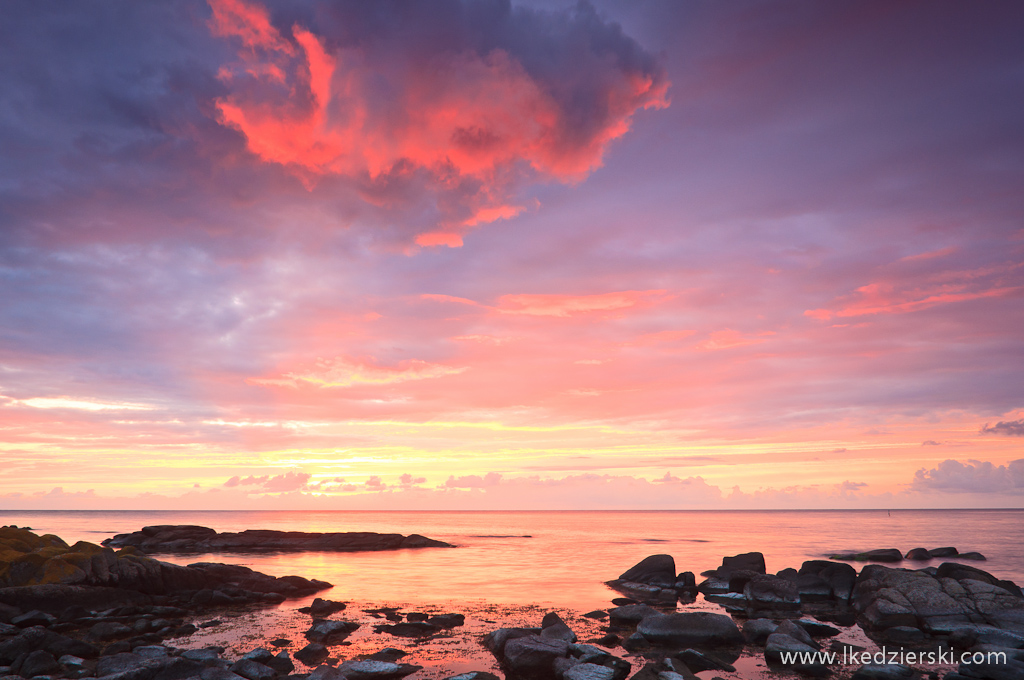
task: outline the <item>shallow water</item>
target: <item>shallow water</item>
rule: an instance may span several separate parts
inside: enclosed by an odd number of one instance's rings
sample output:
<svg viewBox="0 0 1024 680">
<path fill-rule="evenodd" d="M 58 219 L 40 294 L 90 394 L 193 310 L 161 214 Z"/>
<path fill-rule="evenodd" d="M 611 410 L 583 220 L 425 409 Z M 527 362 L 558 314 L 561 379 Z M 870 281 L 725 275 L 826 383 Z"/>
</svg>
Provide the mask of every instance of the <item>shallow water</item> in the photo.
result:
<svg viewBox="0 0 1024 680">
<path fill-rule="evenodd" d="M 432 512 L 204 512 L 0 511 L 0 524 L 30 525 L 36 532 L 56 534 L 70 543 L 80 540 L 93 542 L 155 524 L 197 524 L 228 532 L 254 528 L 305 531 L 367 531 L 421 534 L 455 544 L 457 549 L 427 549 L 358 553 L 224 554 L 157 557 L 175 563 L 218 561 L 242 564 L 276 576 L 295 574 L 336 584 L 319 596 L 351 603 L 338 617 L 361 622 L 363 627 L 334 652 L 344 659 L 394 645 L 411 652 L 409 660 L 428 667 L 417 678 L 441 677 L 473 669 L 496 670 L 491 656 L 478 644 L 478 636 L 503 625 L 538 625 L 546 610 L 559 610 L 584 641 L 601 636 L 600 623 L 579 616 L 588 610 L 608 608 L 616 593 L 603 584 L 654 552 L 673 554 L 678 570 L 703 571 L 719 566 L 722 556 L 751 551 L 764 552 L 769 573 L 834 553 L 872 549 L 952 546 L 985 554 L 989 561 L 968 563 L 1022 584 L 1024 577 L 1024 511 L 989 510 L 899 511 Z M 193 647 L 218 643 L 239 654 L 278 636 L 292 639 L 298 649 L 309 618 L 294 611 L 312 598 L 264 610 L 244 612 L 175 645 Z M 384 606 L 400 607 L 403 611 L 465 612 L 468 625 L 423 644 L 372 632 L 372 623 L 386 623 L 361 610 Z M 705 672 L 702 677 L 753 678 L 763 674 L 763 660 L 755 656 L 739 660 L 737 674 Z M 856 627 L 845 630 L 841 640 L 871 646 Z M 722 610 L 702 599 L 688 607 Z"/>
</svg>

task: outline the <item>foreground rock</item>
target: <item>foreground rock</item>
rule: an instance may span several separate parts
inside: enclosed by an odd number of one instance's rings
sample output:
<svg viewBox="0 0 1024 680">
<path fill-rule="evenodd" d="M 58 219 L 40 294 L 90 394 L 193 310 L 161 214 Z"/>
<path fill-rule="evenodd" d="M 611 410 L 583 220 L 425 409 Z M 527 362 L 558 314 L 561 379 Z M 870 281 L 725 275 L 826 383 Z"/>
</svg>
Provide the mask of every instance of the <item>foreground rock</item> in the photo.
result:
<svg viewBox="0 0 1024 680">
<path fill-rule="evenodd" d="M 160 525 L 146 527 L 130 534 L 120 534 L 103 541 L 103 545 L 117 548 L 131 546 L 144 553 L 166 553 L 191 554 L 225 552 L 297 552 L 314 551 L 337 552 L 374 551 L 432 547 L 454 547 L 449 544 L 416 534 L 408 536 L 367 532 L 323 533 L 265 530 L 253 530 L 219 533 L 211 528 L 187 525 Z"/>
<path fill-rule="evenodd" d="M 650 616 L 642 620 L 637 627 L 637 632 L 651 644 L 664 646 L 708 648 L 728 646 L 743 646 L 744 638 L 736 624 L 730 616 L 706 612 L 678 612 L 678 613 Z"/>
<path fill-rule="evenodd" d="M 640 601 L 658 604 L 674 604 L 677 599 L 690 600 L 697 594 L 696 582 L 693 572 L 676 573 L 674 558 L 666 553 L 649 556 L 622 574 L 616 579 L 605 583 L 611 587 Z"/>
<path fill-rule="evenodd" d="M 594 646 L 575 643 L 576 635 L 556 613 L 552 612 L 545 615 L 541 628 L 503 628 L 484 636 L 484 644 L 494 655 L 505 674 L 506 680 L 624 680 L 629 674 L 631 667 L 630 663 Z"/>
</svg>

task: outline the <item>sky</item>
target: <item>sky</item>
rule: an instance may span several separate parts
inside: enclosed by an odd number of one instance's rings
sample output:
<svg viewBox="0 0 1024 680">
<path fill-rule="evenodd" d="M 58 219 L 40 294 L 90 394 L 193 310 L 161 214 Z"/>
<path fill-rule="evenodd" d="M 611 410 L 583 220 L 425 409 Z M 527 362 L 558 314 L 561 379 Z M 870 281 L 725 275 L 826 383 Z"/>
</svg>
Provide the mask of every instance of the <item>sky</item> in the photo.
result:
<svg viewBox="0 0 1024 680">
<path fill-rule="evenodd" d="M 655 0 L 511 3 L 500 0 L 277 2 L 259 0 L 75 3 L 30 1 L 5 4 L 0 44 L 0 509 L 575 509 L 1024 507 L 1024 41 L 1024 5 L 1014 2 L 734 2 Z"/>
</svg>

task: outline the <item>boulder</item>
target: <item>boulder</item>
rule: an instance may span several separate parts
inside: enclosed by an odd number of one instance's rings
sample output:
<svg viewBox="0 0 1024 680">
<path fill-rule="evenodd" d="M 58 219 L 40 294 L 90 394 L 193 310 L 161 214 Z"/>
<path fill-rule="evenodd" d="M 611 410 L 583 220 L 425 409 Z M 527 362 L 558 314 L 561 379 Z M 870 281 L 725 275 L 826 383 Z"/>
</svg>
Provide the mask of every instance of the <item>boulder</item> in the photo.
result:
<svg viewBox="0 0 1024 680">
<path fill-rule="evenodd" d="M 716 575 L 720 578 L 727 580 L 732 572 L 739 571 L 751 571 L 763 574 L 767 573 L 763 554 L 759 552 L 751 552 L 723 558 L 722 564 L 716 571 Z"/>
<path fill-rule="evenodd" d="M 676 572 L 674 558 L 670 555 L 662 554 L 648 556 L 619 576 L 619 580 L 671 588 L 676 584 Z"/>
<path fill-rule="evenodd" d="M 359 624 L 353 622 L 338 620 L 331 620 L 315 619 L 309 630 L 304 633 L 305 637 L 312 642 L 319 643 L 326 645 L 338 644 L 344 640 L 353 632 L 359 628 Z"/>
<path fill-rule="evenodd" d="M 732 618 L 726 615 L 704 612 L 680 612 L 648 617 L 641 620 L 636 631 L 652 644 L 681 647 L 713 647 L 735 645 L 742 645 L 744 641 L 743 637 Z"/>
<path fill-rule="evenodd" d="M 273 680 L 277 674 L 272 668 L 251 659 L 247 659 L 243 658 L 231 665 L 228 670 L 248 680 Z"/>
<path fill-rule="evenodd" d="M 421 670 L 421 666 L 376 660 L 349 660 L 341 664 L 338 669 L 347 680 L 396 680 Z"/>
<path fill-rule="evenodd" d="M 337 612 L 344 610 L 347 606 L 345 603 L 327 600 L 318 597 L 313 600 L 310 606 L 301 608 L 298 611 L 309 614 L 315 618 L 326 618 Z"/>
<path fill-rule="evenodd" d="M 536 680 L 558 680 L 558 673 L 555 667 L 556 660 L 568 658 L 568 643 L 562 640 L 543 639 L 538 635 L 511 639 L 504 647 L 504 654 L 501 662 L 506 671 L 506 677 Z"/>
<path fill-rule="evenodd" d="M 544 617 L 542 623 L 540 637 L 547 639 L 553 639 L 562 640 L 569 643 L 574 643 L 577 639 L 576 635 L 555 612 L 548 612 Z"/>
<path fill-rule="evenodd" d="M 777 623 L 771 619 L 765 618 L 757 618 L 744 621 L 742 628 L 742 633 L 746 641 L 751 644 L 758 645 L 764 645 L 771 634 L 775 632 L 778 627 Z"/>
<path fill-rule="evenodd" d="M 795 584 L 783 578 L 773 575 L 760 575 L 748 581 L 744 587 L 743 594 L 747 601 L 748 608 L 752 610 L 764 610 L 775 611 L 795 610 L 799 609 L 801 601 L 799 591 Z"/>
<path fill-rule="evenodd" d="M 919 561 L 929 561 L 932 557 L 927 549 L 923 548 L 915 548 L 906 553 L 907 554 L 903 557 L 908 560 Z"/>
<path fill-rule="evenodd" d="M 928 550 L 929 557 L 935 558 L 956 557 L 959 553 L 956 547 L 942 547 Z"/>
<path fill-rule="evenodd" d="M 563 673 L 563 680 L 614 680 L 615 676 L 614 670 L 605 666 L 589 663 L 582 663 L 573 666 Z"/>
<path fill-rule="evenodd" d="M 539 634 L 540 629 L 532 628 L 503 628 L 491 632 L 484 636 L 482 641 L 485 647 L 500 661 L 504 656 L 504 648 L 509 641 L 519 638 L 531 636 Z"/>
<path fill-rule="evenodd" d="M 49 675 L 59 672 L 63 669 L 51 653 L 41 650 L 34 650 L 21 662 L 18 673 L 26 678 L 32 678 L 36 676 Z"/>
<path fill-rule="evenodd" d="M 294 657 L 305 665 L 312 667 L 316 666 L 320 664 L 329 657 L 329 652 L 325 645 L 317 643 L 310 643 L 295 653 Z"/>
</svg>

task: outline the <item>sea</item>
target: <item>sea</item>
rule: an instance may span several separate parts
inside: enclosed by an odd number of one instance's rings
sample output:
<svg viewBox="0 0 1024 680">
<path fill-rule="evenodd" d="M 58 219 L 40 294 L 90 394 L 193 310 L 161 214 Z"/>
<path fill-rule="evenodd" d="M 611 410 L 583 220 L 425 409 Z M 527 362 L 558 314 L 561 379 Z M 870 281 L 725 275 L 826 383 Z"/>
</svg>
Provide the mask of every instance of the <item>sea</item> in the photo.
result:
<svg viewBox="0 0 1024 680">
<path fill-rule="evenodd" d="M 409 661 L 426 667 L 416 678 L 441 678 L 471 670 L 498 671 L 491 657 L 480 645 L 479 636 L 500 626 L 538 624 L 546 611 L 557 611 L 584 640 L 602 636 L 601 623 L 581 614 L 607 608 L 621 595 L 604 584 L 652 553 L 673 555 L 678 571 L 702 572 L 718 567 L 725 556 L 754 551 L 763 552 L 769 573 L 841 552 L 858 552 L 878 548 L 956 547 L 960 552 L 978 551 L 988 560 L 968 563 L 1002 578 L 1024 584 L 1024 510 L 783 510 L 777 511 L 418 511 L 0 511 L 0 525 L 28 526 L 38 533 L 55 533 L 70 544 L 80 540 L 94 542 L 157 524 L 189 524 L 210 527 L 222 532 L 261 529 L 319 532 L 365 531 L 422 535 L 450 543 L 457 547 L 357 553 L 310 553 L 159 555 L 158 559 L 180 564 L 211 560 L 244 565 L 275 576 L 298 575 L 335 584 L 318 596 L 349 603 L 349 608 L 337 616 L 362 624 L 346 645 L 333 650 L 346 659 L 389 646 L 410 650 Z M 296 649 L 306 643 L 301 636 L 310 619 L 295 611 L 313 598 L 265 609 L 230 613 L 219 623 L 174 643 L 181 647 L 221 646 L 239 655 L 276 637 L 292 639 Z M 389 623 L 376 610 L 389 607 L 405 612 L 465 613 L 466 627 L 421 643 L 373 631 L 375 626 Z M 737 674 L 704 672 L 700 677 L 753 678 L 768 672 L 755 656 L 737 661 Z M 855 626 L 843 631 L 842 639 L 871 649 L 871 644 Z M 700 600 L 678 608 L 722 611 L 716 604 Z"/>
</svg>

